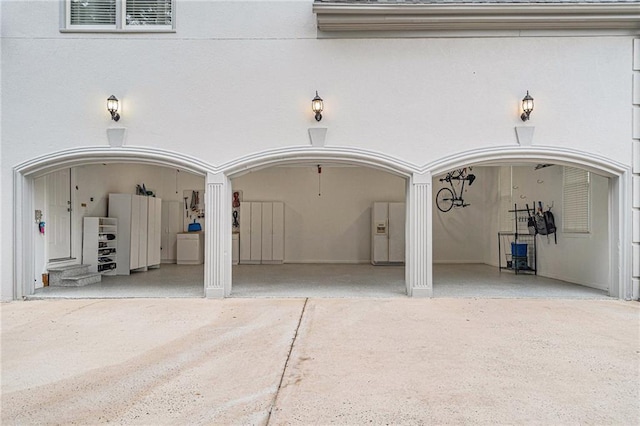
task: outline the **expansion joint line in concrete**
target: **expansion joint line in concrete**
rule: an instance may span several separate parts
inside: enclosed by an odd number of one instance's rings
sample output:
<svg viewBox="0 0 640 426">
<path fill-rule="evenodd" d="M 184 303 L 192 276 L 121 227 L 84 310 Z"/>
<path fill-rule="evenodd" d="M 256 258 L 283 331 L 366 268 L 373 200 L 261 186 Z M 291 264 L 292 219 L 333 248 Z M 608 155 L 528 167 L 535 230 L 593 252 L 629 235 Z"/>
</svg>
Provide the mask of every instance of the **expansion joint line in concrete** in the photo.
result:
<svg viewBox="0 0 640 426">
<path fill-rule="evenodd" d="M 308 300 L 308 298 L 305 298 L 298 322 L 289 350 L 282 372 L 278 386 L 270 407 L 266 421 L 264 425 L 269 425 L 272 413 L 275 407 L 283 382 L 288 366 L 293 348 L 297 339 L 300 326 L 304 315 Z"/>
</svg>

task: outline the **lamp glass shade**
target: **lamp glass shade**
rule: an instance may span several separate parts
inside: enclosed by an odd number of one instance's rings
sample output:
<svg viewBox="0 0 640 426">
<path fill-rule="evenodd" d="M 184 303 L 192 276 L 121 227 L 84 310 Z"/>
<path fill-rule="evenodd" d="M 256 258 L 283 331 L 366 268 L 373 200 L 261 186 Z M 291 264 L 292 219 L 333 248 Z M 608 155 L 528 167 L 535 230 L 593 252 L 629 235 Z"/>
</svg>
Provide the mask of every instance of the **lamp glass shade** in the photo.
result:
<svg viewBox="0 0 640 426">
<path fill-rule="evenodd" d="M 312 110 L 314 113 L 318 113 L 323 111 L 323 101 L 318 95 L 316 91 L 316 96 L 313 98 L 312 103 Z"/>
<path fill-rule="evenodd" d="M 530 96 L 528 90 L 527 93 L 525 97 L 523 98 L 522 103 L 522 108 L 525 113 L 529 113 L 533 111 L 534 107 L 534 101 L 532 97 Z"/>
<path fill-rule="evenodd" d="M 112 112 L 117 112 L 119 107 L 119 102 L 117 98 L 115 96 L 111 95 L 107 100 L 107 108 L 109 112 L 114 113 Z"/>
</svg>

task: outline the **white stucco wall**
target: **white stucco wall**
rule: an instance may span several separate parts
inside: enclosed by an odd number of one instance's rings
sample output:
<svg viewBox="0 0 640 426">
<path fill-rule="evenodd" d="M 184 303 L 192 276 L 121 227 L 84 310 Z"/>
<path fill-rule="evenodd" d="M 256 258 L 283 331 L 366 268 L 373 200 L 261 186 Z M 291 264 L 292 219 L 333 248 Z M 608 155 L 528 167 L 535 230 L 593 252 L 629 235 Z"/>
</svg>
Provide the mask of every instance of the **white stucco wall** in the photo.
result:
<svg viewBox="0 0 640 426">
<path fill-rule="evenodd" d="M 165 149 L 191 155 L 215 167 L 249 154 L 280 147 L 309 145 L 307 128 L 320 125 L 328 128 L 327 145 L 362 148 L 383 153 L 421 167 L 455 154 L 479 148 L 517 146 L 514 127 L 521 125 L 518 107 L 527 89 L 537 104 L 528 125 L 535 125 L 534 145 L 566 148 L 596 155 L 627 165 L 631 162 L 630 109 L 632 62 L 632 36 L 575 36 L 546 34 L 542 37 L 359 39 L 317 39 L 311 0 L 254 2 L 177 1 L 175 34 L 85 34 L 60 32 L 60 3 L 55 1 L 2 1 L 2 203 L 9 206 L 12 201 L 14 166 L 39 155 L 77 147 L 107 146 L 105 130 L 114 126 L 127 128 L 126 145 Z M 13 245 L 12 238 L 2 238 L 2 299 L 12 298 Z M 117 124 L 110 120 L 104 104 L 111 93 L 122 99 L 122 119 Z M 316 89 L 325 100 L 324 121 L 316 124 L 309 106 Z M 0 218 L 2 236 L 12 235 L 13 213 L 7 210 Z"/>
</svg>

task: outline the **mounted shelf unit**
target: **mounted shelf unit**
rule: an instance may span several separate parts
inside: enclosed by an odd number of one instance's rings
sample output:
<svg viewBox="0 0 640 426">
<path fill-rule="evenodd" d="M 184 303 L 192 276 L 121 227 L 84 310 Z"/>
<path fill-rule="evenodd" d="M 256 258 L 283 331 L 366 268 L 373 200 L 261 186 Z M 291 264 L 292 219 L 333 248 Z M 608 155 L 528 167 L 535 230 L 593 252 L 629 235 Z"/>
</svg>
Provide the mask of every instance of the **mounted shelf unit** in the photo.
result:
<svg viewBox="0 0 640 426">
<path fill-rule="evenodd" d="M 93 217 L 85 217 L 83 227 L 83 255 L 82 262 L 89 265 L 89 271 L 109 275 L 115 275 L 117 264 L 117 218 Z"/>
<path fill-rule="evenodd" d="M 517 274 L 537 274 L 537 249 L 535 233 L 530 233 L 528 227 L 529 209 L 519 209 L 516 204 L 513 210 L 508 211 L 514 215 L 515 223 L 515 232 L 498 232 L 498 240 L 499 270 L 510 270 Z"/>
</svg>

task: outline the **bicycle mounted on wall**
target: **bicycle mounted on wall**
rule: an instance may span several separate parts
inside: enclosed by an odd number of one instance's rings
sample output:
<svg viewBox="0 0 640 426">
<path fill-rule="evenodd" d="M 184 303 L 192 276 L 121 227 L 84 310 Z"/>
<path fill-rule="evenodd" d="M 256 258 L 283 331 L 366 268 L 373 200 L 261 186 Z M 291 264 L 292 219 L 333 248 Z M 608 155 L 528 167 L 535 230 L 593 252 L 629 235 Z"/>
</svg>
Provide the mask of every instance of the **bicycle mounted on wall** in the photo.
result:
<svg viewBox="0 0 640 426">
<path fill-rule="evenodd" d="M 445 178 L 438 179 L 442 182 L 447 182 L 450 187 L 441 188 L 436 195 L 436 204 L 438 209 L 443 212 L 447 212 L 454 207 L 468 207 L 470 204 L 464 202 L 463 196 L 465 183 L 468 181 L 469 186 L 471 186 L 475 179 L 475 175 L 468 173 L 466 166 L 465 168 L 455 170 L 447 173 Z M 453 180 L 461 182 L 461 186 L 458 193 L 454 184 L 453 185 Z M 468 170 L 471 171 L 471 166 Z"/>
</svg>

